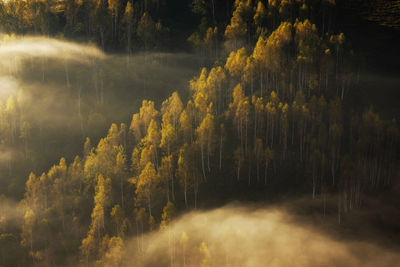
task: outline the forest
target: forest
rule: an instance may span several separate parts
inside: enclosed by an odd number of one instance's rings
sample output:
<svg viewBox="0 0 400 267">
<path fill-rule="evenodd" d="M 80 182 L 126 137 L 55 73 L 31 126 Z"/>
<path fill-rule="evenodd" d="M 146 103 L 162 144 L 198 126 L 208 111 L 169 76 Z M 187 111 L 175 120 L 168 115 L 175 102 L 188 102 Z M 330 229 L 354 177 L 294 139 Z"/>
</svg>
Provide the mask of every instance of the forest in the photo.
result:
<svg viewBox="0 0 400 267">
<path fill-rule="evenodd" d="M 0 0 L 0 266 L 310 266 L 396 266 L 400 260 L 400 134 L 399 130 L 400 64 L 400 1 L 359 0 L 31 0 Z"/>
</svg>

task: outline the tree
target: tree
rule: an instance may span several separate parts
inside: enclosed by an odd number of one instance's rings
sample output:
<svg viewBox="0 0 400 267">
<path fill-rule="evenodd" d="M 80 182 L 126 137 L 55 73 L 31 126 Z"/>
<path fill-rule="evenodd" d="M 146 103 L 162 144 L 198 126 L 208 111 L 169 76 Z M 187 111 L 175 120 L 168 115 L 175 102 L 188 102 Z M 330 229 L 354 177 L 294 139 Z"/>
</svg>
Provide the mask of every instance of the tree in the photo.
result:
<svg viewBox="0 0 400 267">
<path fill-rule="evenodd" d="M 192 96 L 194 105 L 198 111 L 195 115 L 196 120 L 202 120 L 208 111 L 209 113 L 213 107 L 213 103 L 215 103 L 216 97 L 216 92 L 215 87 L 209 87 L 207 83 L 207 79 L 208 73 L 206 68 L 203 68 L 199 76 L 194 78 L 190 82 L 190 89 L 193 94 Z"/>
<path fill-rule="evenodd" d="M 218 58 L 218 48 L 219 50 L 218 43 L 218 28 L 216 25 L 213 29 L 213 27 L 209 27 L 206 32 L 205 35 L 204 40 L 204 44 L 207 49 L 208 50 L 210 55 L 216 57 L 214 58 Z M 215 0 L 211 0 L 213 1 Z"/>
<path fill-rule="evenodd" d="M 176 131 L 175 130 L 172 124 L 168 122 L 163 119 L 163 121 L 161 131 L 161 138 L 160 147 L 165 150 L 167 155 L 170 155 L 171 151 L 171 146 L 173 146 L 177 139 Z M 167 114 L 166 112 L 165 115 Z"/>
<path fill-rule="evenodd" d="M 292 104 L 292 143 L 293 145 L 294 139 L 294 131 L 295 127 L 296 127 L 299 139 L 299 145 L 300 161 L 303 161 L 303 153 L 305 138 L 304 139 L 306 132 L 306 126 L 308 111 L 307 104 L 305 100 L 305 97 L 302 91 L 297 91 L 296 96 Z"/>
<path fill-rule="evenodd" d="M 49 171 L 47 175 L 50 180 L 54 181 L 52 190 L 55 197 L 55 201 L 54 205 L 61 219 L 63 229 L 65 229 L 65 198 L 67 194 L 66 189 L 66 182 L 67 169 L 66 162 L 65 158 L 61 158 L 58 165 L 54 165 Z"/>
<path fill-rule="evenodd" d="M 115 164 L 114 171 L 115 177 L 119 177 L 120 181 L 120 187 L 121 203 L 123 209 L 124 207 L 124 182 L 126 178 L 127 172 L 126 160 L 124 151 L 122 150 L 118 152 L 115 160 Z"/>
<path fill-rule="evenodd" d="M 66 17 L 66 22 L 68 30 L 72 33 L 75 31 L 79 20 L 78 15 L 81 8 L 83 4 L 83 1 L 77 0 L 66 0 L 64 1 L 65 5 L 64 13 Z"/>
<path fill-rule="evenodd" d="M 107 1 L 105 0 L 99 0 L 95 2 L 94 7 L 90 11 L 92 14 L 92 23 L 91 27 L 93 28 L 94 32 L 98 34 L 99 36 L 102 49 L 105 50 L 107 25 L 108 18 L 107 5 Z"/>
<path fill-rule="evenodd" d="M 316 78 L 317 74 L 314 71 L 318 54 L 317 52 L 320 48 L 320 39 L 315 25 L 310 23 L 307 19 L 302 22 L 297 20 L 293 26 L 295 30 L 295 36 L 294 40 L 297 46 L 297 59 L 299 76 L 299 89 L 302 90 L 307 89 L 309 97 L 311 90 L 316 90 L 318 82 Z"/>
<path fill-rule="evenodd" d="M 99 234 L 102 228 L 104 228 L 104 219 L 105 221 L 104 213 L 104 209 L 108 206 L 110 205 L 111 182 L 110 178 L 108 178 L 104 179 L 102 175 L 100 173 L 97 177 L 97 184 L 95 188 L 95 192 L 94 201 L 95 206 L 92 215 L 92 225 Z"/>
<path fill-rule="evenodd" d="M 257 182 L 259 182 L 260 176 L 260 161 L 261 163 L 264 157 L 264 152 L 262 139 L 258 138 L 257 137 L 254 149 L 254 154 L 256 162 L 257 180 Z"/>
<path fill-rule="evenodd" d="M 187 234 L 185 233 L 187 232 L 182 232 L 180 240 L 180 243 L 182 247 L 183 261 L 183 266 L 186 267 L 186 254 L 187 244 L 189 239 Z"/>
<path fill-rule="evenodd" d="M 175 200 L 174 191 L 174 180 L 172 168 L 172 155 L 168 155 L 170 156 L 164 157 L 162 158 L 161 162 L 161 166 L 160 166 L 158 171 L 160 178 L 160 182 L 165 184 L 167 200 L 169 203 L 170 199 L 170 195 L 171 193 L 172 195 L 172 199 Z M 172 190 L 170 194 L 170 181 L 171 181 L 171 186 Z"/>
<path fill-rule="evenodd" d="M 120 205 L 115 205 L 112 209 L 110 214 L 115 224 L 116 228 L 116 233 L 119 237 L 120 236 L 124 233 L 121 232 L 121 227 L 125 217 L 124 215 L 124 211 L 121 207 Z"/>
<path fill-rule="evenodd" d="M 265 108 L 267 120 L 266 133 L 266 143 L 269 144 L 270 142 L 271 146 L 274 144 L 275 129 L 275 125 L 277 120 L 277 116 L 279 105 L 279 99 L 277 95 L 274 91 L 272 91 L 269 98 L 269 101 L 266 103 Z M 271 140 L 268 139 L 270 138 Z"/>
<path fill-rule="evenodd" d="M 233 88 L 233 98 L 232 103 L 229 104 L 229 111 L 231 115 L 234 119 L 237 129 L 237 133 L 240 139 L 240 143 L 244 150 L 247 154 L 247 132 L 249 124 L 250 106 L 249 99 L 244 94 L 243 89 L 240 83 Z"/>
<path fill-rule="evenodd" d="M 208 75 L 206 82 L 206 86 L 207 90 L 206 94 L 207 96 L 208 112 L 214 111 L 217 115 L 222 113 L 224 106 L 225 97 L 224 86 L 226 79 L 225 70 L 220 66 L 211 69 Z M 213 107 L 214 103 L 218 106 Z"/>
<path fill-rule="evenodd" d="M 208 10 L 207 9 L 206 3 L 207 4 L 205 0 L 192 0 L 191 5 L 191 6 L 193 13 L 199 14 L 203 16 L 207 14 Z"/>
<path fill-rule="evenodd" d="M 129 58 L 132 52 L 132 37 L 134 29 L 134 10 L 132 6 L 131 2 L 128 1 L 126 5 L 123 17 L 123 22 L 125 25 L 125 38 L 127 43 L 126 44 L 127 47 L 126 47 L 128 55 L 128 64 L 129 62 Z"/>
<path fill-rule="evenodd" d="M 247 57 L 246 50 L 243 46 L 242 48 L 236 51 L 233 51 L 230 53 L 225 65 L 225 69 L 227 69 L 229 73 L 232 77 L 239 78 L 242 76 L 244 70 L 247 63 Z"/>
<path fill-rule="evenodd" d="M 335 72 L 336 93 L 336 96 L 340 95 L 339 94 L 339 77 L 341 73 L 341 70 L 343 58 L 343 50 L 346 38 L 345 37 L 343 33 L 341 33 L 337 35 L 331 35 L 329 41 L 332 45 L 333 45 L 336 57 Z M 343 92 L 342 94 L 342 99 L 343 97 Z"/>
<path fill-rule="evenodd" d="M 33 254 L 33 245 L 34 239 L 33 232 L 36 222 L 36 217 L 35 213 L 32 209 L 28 209 L 25 213 L 24 218 L 24 223 L 22 229 L 22 235 L 21 233 L 22 239 L 21 244 L 26 247 L 29 246 L 30 252 L 32 256 Z"/>
<path fill-rule="evenodd" d="M 263 98 L 261 97 L 257 97 L 253 95 L 252 99 L 252 103 L 254 110 L 254 144 L 256 144 L 256 141 L 259 135 L 260 130 L 261 131 L 264 124 L 264 113 L 265 109 L 264 107 Z"/>
<path fill-rule="evenodd" d="M 317 144 L 316 140 L 312 140 L 311 147 L 311 151 L 309 160 L 310 162 L 312 173 L 312 193 L 313 199 L 315 199 L 317 183 L 317 179 L 318 173 L 317 175 L 318 170 L 319 162 L 321 158 L 321 154 L 319 150 L 316 145 Z"/>
<path fill-rule="evenodd" d="M 4 112 L 9 124 L 9 140 L 10 144 L 14 144 L 17 136 L 18 120 L 19 114 L 19 110 L 18 103 L 15 99 L 13 95 L 12 95 L 7 99 L 6 106 Z"/>
<path fill-rule="evenodd" d="M 48 209 L 49 205 L 49 200 L 51 192 L 52 183 L 53 181 L 45 174 L 47 173 L 42 173 L 42 174 L 39 179 L 40 186 L 40 190 L 43 196 L 43 207 L 45 211 Z M 72 173 L 72 177 L 74 177 L 73 175 Z"/>
<path fill-rule="evenodd" d="M 37 1 L 31 1 L 27 2 L 26 10 L 25 14 L 24 14 L 29 24 L 33 26 L 33 29 L 35 33 L 40 33 L 44 34 L 48 33 L 49 29 L 49 22 L 50 12 L 48 4 L 44 1 L 40 0 L 35 0 Z"/>
<path fill-rule="evenodd" d="M 175 246 L 174 242 L 173 232 L 172 234 L 169 225 L 174 217 L 175 217 L 177 212 L 175 207 L 173 203 L 169 202 L 163 207 L 162 220 L 160 225 L 160 229 L 164 230 L 168 230 L 168 237 L 170 252 L 170 256 L 171 266 L 173 266 L 174 262 L 174 246 Z"/>
<path fill-rule="evenodd" d="M 203 16 L 210 16 L 211 14 L 212 19 L 212 23 L 215 24 L 216 23 L 216 19 L 215 4 L 216 0 L 206 1 L 208 0 L 192 0 L 191 5 L 192 11 L 197 14 L 199 14 Z"/>
<path fill-rule="evenodd" d="M 261 27 L 265 26 L 266 19 L 267 15 L 267 12 L 265 7 L 262 1 L 258 1 L 255 13 L 253 19 L 254 19 L 254 23 L 259 27 Z"/>
<path fill-rule="evenodd" d="M 86 137 L 86 139 L 84 145 L 83 152 L 84 158 L 87 158 L 88 157 L 92 150 L 92 148 L 91 141 L 89 137 Z"/>
<path fill-rule="evenodd" d="M 253 95 L 254 91 L 254 82 L 256 73 L 257 73 L 255 61 L 253 55 L 249 55 L 251 56 L 247 57 L 246 64 L 243 71 L 242 81 L 247 85 L 250 84 L 250 94 Z M 261 90 L 261 94 L 262 96 L 262 92 Z"/>
<path fill-rule="evenodd" d="M 119 11 L 121 3 L 120 0 L 108 0 L 108 8 L 110 11 L 112 19 L 112 37 L 113 39 L 117 39 L 118 37 L 118 23 Z"/>
<path fill-rule="evenodd" d="M 137 29 L 137 34 L 139 38 L 140 38 L 144 45 L 145 51 L 147 51 L 155 45 L 156 37 L 156 25 L 150 15 L 146 12 L 144 12 L 140 20 L 139 21 Z"/>
<path fill-rule="evenodd" d="M 341 125 L 337 123 L 333 123 L 329 128 L 329 137 L 330 135 L 329 142 L 330 144 L 329 149 L 330 147 L 331 162 L 332 183 L 334 186 L 335 184 L 336 170 L 338 162 L 340 155 L 340 151 L 342 131 L 342 127 Z"/>
<path fill-rule="evenodd" d="M 24 141 L 25 147 L 25 156 L 27 159 L 28 155 L 28 144 L 30 140 L 31 136 L 31 133 L 32 127 L 30 123 L 26 121 L 25 120 L 22 124 L 20 132 L 20 138 Z"/>
<path fill-rule="evenodd" d="M 193 139 L 193 123 L 187 113 L 185 109 L 181 114 L 179 120 L 180 126 L 180 130 L 183 136 L 185 143 L 189 143 L 188 144 L 192 143 Z"/>
<path fill-rule="evenodd" d="M 264 80 L 267 80 L 267 86 L 273 89 L 280 95 L 279 85 L 278 83 L 279 79 L 278 78 L 283 72 L 288 63 L 289 48 L 292 40 L 292 24 L 288 22 L 282 22 L 277 29 L 270 34 L 270 36 L 266 39 L 262 36 L 260 36 L 253 51 L 254 64 L 256 65 L 259 71 L 259 76 L 261 91 L 265 89 Z"/>
<path fill-rule="evenodd" d="M 173 218 L 177 215 L 177 211 L 175 205 L 171 202 L 167 202 L 163 209 L 161 225 L 160 224 L 161 229 L 168 227 L 168 226 L 171 222 Z"/>
<path fill-rule="evenodd" d="M 243 89 L 241 84 L 239 83 L 234 87 L 232 95 L 233 96 L 232 103 L 230 103 L 229 107 L 231 114 L 235 114 L 237 108 L 240 102 L 242 102 L 245 97 Z"/>
<path fill-rule="evenodd" d="M 115 174 L 116 168 L 115 170 L 117 155 L 121 151 L 120 160 L 123 153 L 125 153 L 122 145 L 123 141 L 122 134 L 124 127 L 122 127 L 122 133 L 118 128 L 117 124 L 112 124 L 110 128 L 106 137 L 101 139 L 100 140 L 95 150 L 92 150 L 85 162 L 84 171 L 85 177 L 89 183 L 95 182 L 96 175 L 100 173 L 107 177 L 110 177 L 116 180 Z M 121 161 L 119 167 L 123 167 Z"/>
<path fill-rule="evenodd" d="M 139 176 L 136 181 L 136 188 L 135 192 L 136 196 L 136 202 L 139 204 L 145 204 L 147 207 L 150 217 L 152 214 L 152 196 L 157 185 L 158 181 L 158 177 L 155 170 L 153 163 L 149 162 L 148 162 L 145 168 L 144 168 Z"/>
<path fill-rule="evenodd" d="M 341 103 L 338 97 L 336 98 L 330 101 L 328 109 L 329 109 L 328 113 L 329 117 L 329 147 L 331 167 L 332 181 L 333 186 L 335 183 L 336 171 L 340 155 L 341 139 L 343 130 L 341 121 L 342 117 Z"/>
<path fill-rule="evenodd" d="M 144 208 L 135 208 L 133 212 L 134 212 L 136 225 L 137 236 L 139 237 L 139 223 L 140 225 L 140 234 L 142 238 L 141 239 L 137 238 L 137 246 L 139 253 L 142 247 L 143 250 L 143 241 L 144 227 L 148 222 L 148 217 L 149 217 Z"/>
<path fill-rule="evenodd" d="M 68 175 L 70 178 L 70 182 L 74 184 L 75 185 L 79 185 L 78 189 L 77 187 L 77 192 L 79 195 L 82 191 L 82 184 L 84 176 L 83 163 L 80 157 L 78 156 L 77 155 L 74 159 L 73 163 L 71 164 L 70 165 L 68 169 Z M 42 174 L 42 176 L 44 175 L 46 174 Z M 42 179 L 42 178 L 43 177 L 39 178 Z"/>
<path fill-rule="evenodd" d="M 139 114 L 140 120 L 140 122 L 143 128 L 142 132 L 144 136 L 145 134 L 148 129 L 149 125 L 152 120 L 156 120 L 157 116 L 158 118 L 159 112 L 155 109 L 154 105 L 154 101 L 144 100 L 143 99 Z"/>
<path fill-rule="evenodd" d="M 107 245 L 107 250 L 100 262 L 104 264 L 104 266 L 111 267 L 116 267 L 121 265 L 122 258 L 123 254 L 123 241 L 121 237 L 113 237 L 108 240 Z"/>
<path fill-rule="evenodd" d="M 220 124 L 220 133 L 219 150 L 219 170 L 223 169 L 222 168 L 222 157 L 224 144 L 226 141 L 226 136 L 227 136 L 224 124 Z"/>
<path fill-rule="evenodd" d="M 240 82 L 233 90 L 233 99 L 229 106 L 229 110 L 234 119 L 234 122 L 237 128 L 237 134 L 240 139 L 241 143 L 241 148 L 242 146 L 244 152 L 247 153 L 247 136 L 248 128 L 250 120 L 249 116 L 250 114 L 250 105 L 248 97 L 245 96 Z"/>
<path fill-rule="evenodd" d="M 120 126 L 118 134 L 119 136 L 119 145 L 122 145 L 124 149 L 127 147 L 127 127 L 125 123 L 121 123 Z"/>
<path fill-rule="evenodd" d="M 194 191 L 194 199 L 195 209 L 197 206 L 198 187 L 200 182 L 198 177 L 198 173 L 195 160 L 194 155 L 193 147 L 188 145 L 189 144 L 184 144 L 179 151 L 179 156 L 177 166 L 177 176 L 181 185 L 183 188 L 184 198 L 186 207 L 188 208 L 188 192 L 192 187 Z"/>
<path fill-rule="evenodd" d="M 251 57 L 253 60 L 247 62 L 245 76 L 247 81 L 248 80 L 250 75 L 250 78 L 251 82 L 253 81 L 254 71 L 258 71 L 260 86 L 261 98 L 263 95 L 264 87 L 264 81 L 266 74 L 267 57 L 266 52 L 267 52 L 266 45 L 266 41 L 263 36 L 260 36 L 257 41 L 253 51 L 252 57 Z"/>
<path fill-rule="evenodd" d="M 244 146 L 244 150 L 245 154 L 247 154 L 248 142 L 248 131 L 250 120 L 250 104 L 247 96 L 239 104 L 237 108 L 235 116 L 237 125 L 240 130 L 240 135 L 241 145 Z"/>
<path fill-rule="evenodd" d="M 136 143 L 139 143 L 142 138 L 143 135 L 142 130 L 142 122 L 138 113 L 134 114 L 133 113 L 132 119 L 129 130 L 130 133 L 134 136 Z"/>
<path fill-rule="evenodd" d="M 83 239 L 80 247 L 81 253 L 86 259 L 86 264 L 88 265 L 90 259 L 95 255 L 96 251 L 100 246 L 102 239 L 103 231 L 105 227 L 105 211 L 106 207 L 110 204 L 111 180 L 109 178 L 105 179 L 100 173 L 97 177 L 97 184 L 95 188 L 94 207 L 91 216 L 92 221 L 91 222 L 87 236 Z"/>
<path fill-rule="evenodd" d="M 25 186 L 25 196 L 24 196 L 27 203 L 33 210 L 37 210 L 39 206 L 40 194 L 40 186 L 39 181 L 34 173 L 31 172 Z"/>
<path fill-rule="evenodd" d="M 89 266 L 89 261 L 90 259 L 93 255 L 96 247 L 96 243 L 95 239 L 93 235 L 88 235 L 87 237 L 82 240 L 82 245 L 81 243 L 80 249 L 82 256 L 84 256 L 86 262 L 86 266 Z"/>
<path fill-rule="evenodd" d="M 209 173 L 211 171 L 210 164 L 210 155 L 212 152 L 214 135 L 215 133 L 215 129 L 214 116 L 208 113 L 207 114 L 199 126 L 196 130 L 197 138 L 197 143 L 199 144 L 201 152 L 201 156 L 203 175 L 204 180 L 207 181 L 205 171 L 204 157 L 205 149 L 207 149 L 207 164 Z"/>
<path fill-rule="evenodd" d="M 244 159 L 243 156 L 242 147 L 238 147 L 234 152 L 234 158 L 237 171 L 237 181 L 241 180 L 240 179 L 240 171 L 243 164 Z"/>
<path fill-rule="evenodd" d="M 151 216 L 150 214 L 148 222 L 149 228 L 150 231 L 154 231 L 156 229 L 157 225 L 156 221 L 155 220 L 154 216 Z"/>
<path fill-rule="evenodd" d="M 226 28 L 225 32 L 225 36 L 228 41 L 233 42 L 233 50 L 237 50 L 239 43 L 240 42 L 245 38 L 248 31 L 247 28 L 248 27 L 246 23 L 243 18 L 244 13 L 245 13 L 247 8 L 249 8 L 249 5 L 251 1 L 242 1 L 238 0 L 236 1 L 235 2 L 235 10 L 233 13 L 230 23 Z"/>
<path fill-rule="evenodd" d="M 163 115 L 163 122 L 166 121 L 170 122 L 173 126 L 174 130 L 178 129 L 177 128 L 179 119 L 181 114 L 183 110 L 183 104 L 178 93 L 175 90 L 169 98 L 162 103 L 162 106 L 161 111 Z M 166 115 L 167 113 L 166 118 L 165 120 L 164 117 L 165 113 Z"/>
<path fill-rule="evenodd" d="M 265 158 L 265 166 L 264 181 L 264 185 L 267 185 L 268 173 L 268 171 L 271 161 L 274 160 L 274 152 L 271 148 L 267 146 L 264 153 L 265 153 L 264 160 Z"/>
<path fill-rule="evenodd" d="M 148 162 L 152 162 L 154 165 L 155 155 L 155 147 L 152 145 L 147 145 L 145 144 L 140 153 L 139 165 L 138 165 L 136 170 L 134 171 L 137 172 L 139 174 L 144 169 Z M 133 162 L 133 164 L 135 163 L 137 162 Z"/>
<path fill-rule="evenodd" d="M 155 157 L 153 161 L 155 165 L 156 169 L 158 169 L 158 157 L 157 148 L 160 144 L 161 138 L 159 129 L 157 123 L 154 119 L 152 119 L 149 125 L 147 132 L 146 140 L 148 145 L 154 147 L 155 155 L 154 153 Z"/>
<path fill-rule="evenodd" d="M 322 3 L 322 34 L 325 34 L 326 32 L 330 32 L 332 18 L 331 18 L 333 11 L 334 6 L 336 5 L 336 1 L 334 0 L 323 0 Z M 328 24 L 327 26 L 325 25 Z"/>
<path fill-rule="evenodd" d="M 202 256 L 200 265 L 201 267 L 205 267 L 210 266 L 210 263 L 211 255 L 208 248 L 206 243 L 203 241 L 200 246 L 199 250 Z"/>
<path fill-rule="evenodd" d="M 282 159 L 285 160 L 286 156 L 287 149 L 288 145 L 288 141 L 289 121 L 288 116 L 289 110 L 289 106 L 286 102 L 285 104 L 281 105 L 281 119 L 280 117 L 281 132 L 280 137 L 282 141 L 283 145 L 282 154 Z"/>
</svg>

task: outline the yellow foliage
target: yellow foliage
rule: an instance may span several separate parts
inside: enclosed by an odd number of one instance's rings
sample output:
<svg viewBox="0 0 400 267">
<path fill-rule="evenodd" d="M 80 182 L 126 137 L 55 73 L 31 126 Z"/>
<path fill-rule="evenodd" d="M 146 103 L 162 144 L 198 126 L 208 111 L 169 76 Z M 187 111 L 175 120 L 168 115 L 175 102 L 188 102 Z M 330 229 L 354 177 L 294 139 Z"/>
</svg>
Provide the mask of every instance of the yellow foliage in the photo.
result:
<svg viewBox="0 0 400 267">
<path fill-rule="evenodd" d="M 247 63 L 247 56 L 245 48 L 244 47 L 236 51 L 232 51 L 229 56 L 227 60 L 225 65 L 225 69 L 227 69 L 231 76 L 235 77 L 239 77 L 242 75 L 243 71 L 244 70 Z"/>
</svg>

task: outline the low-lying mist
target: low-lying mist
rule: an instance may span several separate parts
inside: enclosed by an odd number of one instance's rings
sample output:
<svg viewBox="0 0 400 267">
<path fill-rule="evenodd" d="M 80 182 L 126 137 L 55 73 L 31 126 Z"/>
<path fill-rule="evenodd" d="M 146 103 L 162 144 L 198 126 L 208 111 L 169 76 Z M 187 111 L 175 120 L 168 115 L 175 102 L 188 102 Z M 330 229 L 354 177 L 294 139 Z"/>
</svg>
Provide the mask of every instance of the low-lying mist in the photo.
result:
<svg viewBox="0 0 400 267">
<path fill-rule="evenodd" d="M 12 200 L 8 199 L 1 195 L 0 196 L 0 233 L 1 235 L 4 229 L 2 228 L 8 225 L 6 224 L 10 224 L 15 226 L 20 225 L 23 219 L 23 212 L 20 205 L 19 204 Z"/>
<path fill-rule="evenodd" d="M 187 54 L 153 53 L 136 54 L 131 56 L 120 54 L 106 54 L 93 45 L 76 43 L 44 37 L 25 37 L 0 35 L 0 98 L 4 103 L 9 96 L 13 95 L 21 101 L 27 117 L 31 120 L 41 119 L 41 123 L 51 123 L 60 126 L 68 125 L 80 132 L 88 128 L 87 122 L 93 117 L 100 115 L 108 124 L 112 121 L 119 120 L 129 120 L 132 113 L 136 111 L 143 98 L 164 99 L 174 90 L 185 91 L 189 81 L 199 69 L 200 62 L 195 56 Z"/>
<path fill-rule="evenodd" d="M 0 132 L 1 138 L 10 141 L 0 144 L 0 153 L 12 149 L 24 163 L 19 162 L 16 158 L 0 163 L 0 175 L 4 176 L 0 184 L 0 193 L 14 194 L 14 188 L 22 188 L 30 171 L 41 173 L 58 161 L 60 157 L 66 157 L 69 162 L 82 151 L 82 146 L 86 137 L 90 137 L 94 144 L 105 135 L 111 123 L 130 123 L 132 114 L 138 111 L 143 99 L 153 99 L 158 105 L 174 91 L 179 91 L 184 95 L 187 91 L 188 82 L 199 70 L 201 62 L 196 56 L 182 53 L 141 53 L 128 56 L 124 54 L 108 54 L 91 44 L 78 43 L 46 37 L 14 36 L 0 34 L 0 123 Z M 19 140 L 25 122 L 29 129 L 27 138 Z M 13 135 L 8 134 L 8 128 L 13 128 Z M 8 187 L 10 183 L 16 183 L 12 187 Z M 14 125 L 7 125 L 11 120 Z M 17 175 L 19 180 L 12 179 Z M 21 170 L 18 174 L 14 171 Z M 21 189 L 17 194 L 21 195 Z"/>
<path fill-rule="evenodd" d="M 125 266 L 236 266 L 240 267 L 251 266 L 257 267 L 262 266 L 395 266 L 400 262 L 400 255 L 392 251 L 382 248 L 375 244 L 360 241 L 336 239 L 316 228 L 305 224 L 303 220 L 298 219 L 279 208 L 255 208 L 243 206 L 229 206 L 213 210 L 194 212 L 184 215 L 175 221 L 167 228 L 127 242 L 123 261 Z"/>
</svg>

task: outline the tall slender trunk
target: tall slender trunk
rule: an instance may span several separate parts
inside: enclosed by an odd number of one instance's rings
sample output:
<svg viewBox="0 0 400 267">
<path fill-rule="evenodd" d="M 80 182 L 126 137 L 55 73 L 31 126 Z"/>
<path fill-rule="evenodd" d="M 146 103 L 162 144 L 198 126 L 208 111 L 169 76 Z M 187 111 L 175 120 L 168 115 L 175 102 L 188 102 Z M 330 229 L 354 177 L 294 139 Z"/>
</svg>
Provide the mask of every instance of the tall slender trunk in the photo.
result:
<svg viewBox="0 0 400 267">
<path fill-rule="evenodd" d="M 249 158 L 248 167 L 248 186 L 250 186 L 251 182 L 251 162 Z"/>
<path fill-rule="evenodd" d="M 264 185 L 267 185 L 268 171 L 268 165 L 269 165 L 267 161 L 265 166 L 264 181 Z"/>
<path fill-rule="evenodd" d="M 123 184 L 123 179 L 121 175 L 120 183 L 121 189 L 120 187 L 121 191 L 121 207 L 124 208 L 124 199 Z"/>
<path fill-rule="evenodd" d="M 241 160 L 239 160 L 237 170 L 237 181 L 241 180 L 240 179 L 240 170 Z"/>
<path fill-rule="evenodd" d="M 199 186 L 197 178 L 195 178 L 194 194 L 194 208 L 197 209 L 197 205 L 198 193 L 199 190 L 198 189 Z"/>
<path fill-rule="evenodd" d="M 208 172 L 211 172 L 210 163 L 210 146 L 211 146 L 208 142 L 207 149 L 207 162 Z"/>
<path fill-rule="evenodd" d="M 341 222 L 341 196 L 339 192 L 338 199 L 338 223 L 340 226 Z"/>
<path fill-rule="evenodd" d="M 187 193 L 187 174 L 185 174 L 184 185 L 184 194 L 185 204 L 186 208 L 188 208 Z"/>
<path fill-rule="evenodd" d="M 65 67 L 66 83 L 66 84 L 69 89 L 70 85 L 69 72 L 68 62 L 66 60 L 64 66 Z"/>
<path fill-rule="evenodd" d="M 245 130 L 245 153 L 247 156 L 247 146 L 248 140 L 247 136 L 248 130 L 248 120 L 246 117 Z"/>
<path fill-rule="evenodd" d="M 222 168 L 222 154 L 223 142 L 222 133 L 221 135 L 220 140 L 220 144 L 219 159 L 219 170 L 223 169 Z"/>
<path fill-rule="evenodd" d="M 203 177 L 205 181 L 206 183 L 207 181 L 205 172 L 204 155 L 204 151 L 203 144 L 201 144 L 201 157 L 202 167 Z"/>
</svg>

